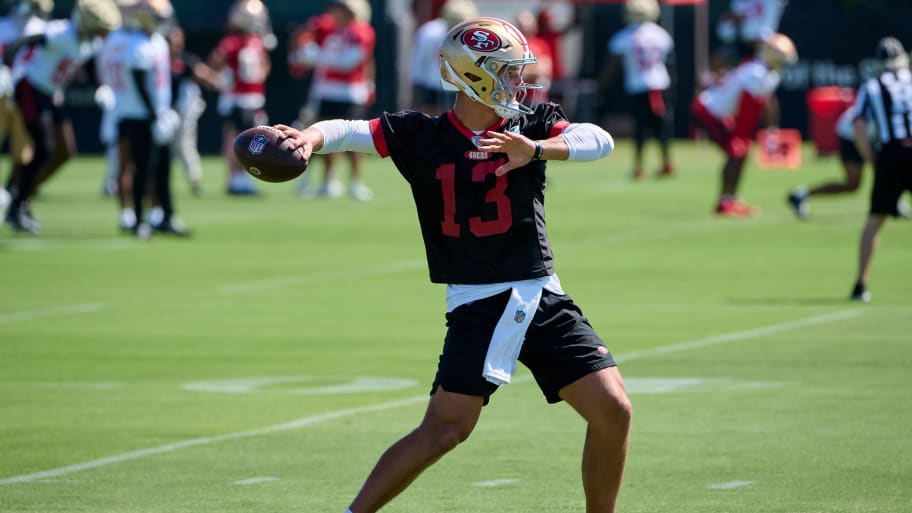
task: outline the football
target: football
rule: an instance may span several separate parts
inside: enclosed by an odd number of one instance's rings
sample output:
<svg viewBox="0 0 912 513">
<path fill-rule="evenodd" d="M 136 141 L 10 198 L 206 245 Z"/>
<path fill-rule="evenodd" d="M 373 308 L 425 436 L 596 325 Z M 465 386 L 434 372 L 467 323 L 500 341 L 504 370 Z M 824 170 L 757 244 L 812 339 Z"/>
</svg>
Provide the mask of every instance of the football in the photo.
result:
<svg viewBox="0 0 912 513">
<path fill-rule="evenodd" d="M 249 174 L 258 179 L 268 182 L 283 182 L 291 180 L 299 176 L 306 171 L 308 161 L 304 159 L 300 149 L 292 151 L 285 147 L 280 131 L 270 126 L 257 126 L 243 131 L 235 139 L 233 143 L 233 150 L 239 162 Z"/>
</svg>

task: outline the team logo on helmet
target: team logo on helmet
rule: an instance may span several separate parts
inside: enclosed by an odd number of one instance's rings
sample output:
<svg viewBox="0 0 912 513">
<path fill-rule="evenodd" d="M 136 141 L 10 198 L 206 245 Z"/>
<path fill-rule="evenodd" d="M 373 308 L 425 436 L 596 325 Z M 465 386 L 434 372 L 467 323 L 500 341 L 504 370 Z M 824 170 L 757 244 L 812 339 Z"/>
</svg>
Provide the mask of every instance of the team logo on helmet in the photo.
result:
<svg viewBox="0 0 912 513">
<path fill-rule="evenodd" d="M 492 52 L 502 48 L 502 43 L 499 37 L 493 32 L 489 30 L 481 28 L 474 28 L 465 32 L 462 37 L 463 44 L 475 50 L 485 52 Z"/>
<path fill-rule="evenodd" d="M 252 155 L 259 155 L 263 152 L 265 148 L 268 143 L 268 139 L 262 134 L 257 134 L 252 138 L 248 148 Z"/>
</svg>

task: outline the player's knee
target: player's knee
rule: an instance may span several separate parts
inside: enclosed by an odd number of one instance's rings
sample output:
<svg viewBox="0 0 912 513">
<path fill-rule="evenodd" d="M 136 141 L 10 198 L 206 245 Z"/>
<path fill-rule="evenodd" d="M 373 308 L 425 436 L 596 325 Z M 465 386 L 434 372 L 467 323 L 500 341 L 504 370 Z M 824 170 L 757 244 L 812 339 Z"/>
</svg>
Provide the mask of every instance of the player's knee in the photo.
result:
<svg viewBox="0 0 912 513">
<path fill-rule="evenodd" d="M 436 455 L 442 455 L 452 450 L 470 437 L 472 429 L 457 423 L 446 423 L 432 428 L 428 427 L 425 430 L 426 438 L 430 447 L 430 452 Z"/>
<path fill-rule="evenodd" d="M 608 429 L 614 430 L 620 427 L 625 428 L 630 425 L 632 418 L 633 410 L 632 405 L 626 393 L 622 390 L 616 390 L 609 395 L 603 402 L 597 419 L 591 419 L 590 423 Z"/>
</svg>

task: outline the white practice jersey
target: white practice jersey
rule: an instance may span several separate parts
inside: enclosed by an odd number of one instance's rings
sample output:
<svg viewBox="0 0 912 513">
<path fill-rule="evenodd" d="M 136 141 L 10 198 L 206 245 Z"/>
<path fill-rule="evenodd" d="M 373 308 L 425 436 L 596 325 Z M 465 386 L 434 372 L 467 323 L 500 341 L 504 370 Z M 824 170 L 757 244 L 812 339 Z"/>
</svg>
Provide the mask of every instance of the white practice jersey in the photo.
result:
<svg viewBox="0 0 912 513">
<path fill-rule="evenodd" d="M 742 39 L 746 41 L 755 41 L 760 40 L 778 31 L 779 24 L 787 0 L 732 0 L 731 9 L 741 20 L 740 31 Z"/>
<path fill-rule="evenodd" d="M 432 90 L 443 90 L 441 83 L 439 47 L 449 30 L 446 21 L 442 18 L 436 18 L 421 25 L 415 34 L 410 63 L 410 73 L 412 83 Z"/>
<path fill-rule="evenodd" d="M 767 68 L 765 64 L 757 58 L 745 62 L 725 74 L 718 83 L 702 92 L 699 96 L 699 100 L 715 117 L 719 119 L 736 114 L 739 107 L 742 93 L 747 93 L 758 99 L 767 100 L 774 93 L 780 82 L 780 77 L 778 73 Z"/>
<path fill-rule="evenodd" d="M 148 119 L 152 117 L 140 93 L 140 86 L 146 92 L 156 112 L 161 112 L 169 108 L 171 99 L 170 78 L 170 58 L 167 43 L 161 35 L 157 34 L 150 35 L 140 31 L 130 30 L 118 30 L 110 34 L 99 56 L 99 66 L 102 82 L 108 85 L 114 93 L 114 116 L 117 120 L 124 119 Z M 146 84 L 137 84 L 133 75 L 135 70 L 145 71 Z"/>
<path fill-rule="evenodd" d="M 670 77 L 665 64 L 667 58 L 673 47 L 673 41 L 668 32 L 658 25 L 650 22 L 639 24 L 629 25 L 614 35 L 608 43 L 609 53 L 623 56 L 625 80 L 625 89 L 629 95 L 652 90 L 666 90 L 670 85 Z"/>
<path fill-rule="evenodd" d="M 75 74 L 84 63 L 93 57 L 99 47 L 97 43 L 80 39 L 75 28 L 69 20 L 61 19 L 47 22 L 44 33 L 46 37 L 46 43 L 35 48 L 30 59 L 24 66 L 24 75 L 35 88 L 48 95 L 53 95 L 63 90 L 70 82 Z"/>
</svg>

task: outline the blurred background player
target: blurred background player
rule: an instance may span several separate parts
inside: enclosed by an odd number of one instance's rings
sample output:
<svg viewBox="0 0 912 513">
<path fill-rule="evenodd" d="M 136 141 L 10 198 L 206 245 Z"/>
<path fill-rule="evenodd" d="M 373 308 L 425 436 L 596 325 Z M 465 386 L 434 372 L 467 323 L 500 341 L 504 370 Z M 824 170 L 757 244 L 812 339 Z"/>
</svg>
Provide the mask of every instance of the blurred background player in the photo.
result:
<svg viewBox="0 0 912 513">
<path fill-rule="evenodd" d="M 269 22 L 267 10 L 261 0 L 238 0 L 231 6 L 227 27 L 227 34 L 210 54 L 207 61 L 211 68 L 221 73 L 223 82 L 218 104 L 218 111 L 223 120 L 223 141 L 222 152 L 228 168 L 228 179 L 227 192 L 231 195 L 257 195 L 251 177 L 245 172 L 232 151 L 233 140 L 241 130 L 259 125 L 265 125 L 268 121 L 265 108 L 265 83 L 271 69 L 271 63 L 263 33 Z"/>
<path fill-rule="evenodd" d="M 722 170 L 720 195 L 715 210 L 717 214 L 735 217 L 747 217 L 760 213 L 757 209 L 738 198 L 737 193 L 744 165 L 756 129 L 769 100 L 774 94 L 780 82 L 779 70 L 785 65 L 796 62 L 797 52 L 791 39 L 782 34 L 774 34 L 766 39 L 760 46 L 754 58 L 746 61 L 730 71 L 715 85 L 700 93 L 691 103 L 691 112 L 694 123 L 705 130 L 710 138 L 722 149 L 727 158 Z M 771 119 L 768 112 L 767 126 L 778 126 L 778 119 Z"/>
<path fill-rule="evenodd" d="M 439 64 L 440 60 L 439 48 L 446 34 L 452 27 L 466 19 L 478 16 L 478 9 L 472 0 L 449 0 L 441 7 L 440 16 L 424 23 L 415 31 L 410 58 L 410 72 L 413 100 L 412 109 L 434 116 L 448 110 L 453 104 L 455 93 L 446 91 L 441 84 Z"/>
<path fill-rule="evenodd" d="M 202 87 L 217 91 L 219 84 L 219 75 L 198 56 L 185 50 L 184 30 L 175 23 L 166 36 L 170 45 L 171 65 L 171 89 L 173 109 L 179 114 L 179 122 L 172 146 L 172 152 L 179 160 L 190 185 L 191 192 L 195 195 L 200 195 L 202 191 L 203 168 L 198 148 L 198 123 L 207 106 L 202 93 Z"/>
<path fill-rule="evenodd" d="M 831 181 L 809 188 L 803 185 L 795 188 L 788 196 L 787 200 L 799 218 L 804 219 L 810 215 L 810 208 L 806 201 L 812 196 L 825 196 L 852 193 L 858 190 L 860 186 L 865 162 L 855 145 L 853 124 L 855 108 L 851 107 L 840 115 L 835 127 L 840 143 L 839 154 L 845 180 L 841 182 Z"/>
<path fill-rule="evenodd" d="M 12 163 L 8 184 L 10 188 L 18 179 L 17 175 L 21 166 L 32 158 L 32 147 L 20 114 L 15 106 L 13 95 L 14 78 L 12 68 L 17 66 L 20 70 L 29 54 L 28 49 L 21 49 L 10 67 L 0 61 L 0 146 L 4 143 L 8 136 Z M 0 18 L 0 55 L 10 45 L 22 37 L 43 33 L 47 19 L 53 10 L 54 4 L 53 0 L 20 0 L 14 3 L 9 14 Z M 6 188 L 0 185 L 0 211 L 9 205 L 10 196 Z"/>
<path fill-rule="evenodd" d="M 517 13 L 516 26 L 526 37 L 529 49 L 536 57 L 536 62 L 526 66 L 523 77 L 525 82 L 541 86 L 541 97 L 537 99 L 541 101 L 547 100 L 554 76 L 554 67 L 553 50 L 548 42 L 539 35 L 540 31 L 538 18 L 532 11 L 524 10 Z M 532 98 L 524 98 L 527 103 Z"/>
<path fill-rule="evenodd" d="M 71 20 L 51 20 L 43 33 L 19 39 L 4 52 L 4 61 L 10 63 L 21 47 L 31 45 L 35 48 L 32 58 L 24 65 L 22 78 L 18 79 L 15 86 L 16 103 L 34 147 L 33 158 L 21 168 L 21 176 L 6 213 L 6 221 L 14 230 L 39 233 L 40 225 L 30 212 L 29 201 L 41 181 L 46 179 L 76 152 L 72 125 L 62 106 L 63 91 L 83 64 L 94 56 L 100 46 L 100 39 L 119 26 L 121 22 L 120 10 L 112 0 L 78 0 Z"/>
<path fill-rule="evenodd" d="M 856 146 L 864 159 L 874 163 L 874 182 L 871 196 L 869 213 L 860 237 L 858 270 L 850 299 L 866 302 L 872 298 L 867 285 L 871 261 L 879 241 L 879 233 L 888 216 L 899 216 L 898 204 L 903 192 L 912 192 L 912 72 L 909 67 L 909 57 L 901 42 L 893 37 L 885 37 L 879 43 L 875 54 L 882 67 L 878 75 L 866 81 L 859 89 L 855 105 L 853 126 Z M 873 146 L 869 134 L 869 125 L 873 128 L 875 136 Z"/>
<path fill-rule="evenodd" d="M 731 0 L 729 10 L 721 15 L 716 26 L 716 34 L 721 43 L 720 47 L 714 53 L 712 60 L 712 66 L 716 71 L 732 68 L 745 58 L 749 58 L 756 53 L 761 42 L 767 37 L 779 32 L 778 27 L 789 0 Z"/>
<path fill-rule="evenodd" d="M 810 214 L 810 207 L 806 201 L 812 196 L 824 196 L 839 195 L 856 192 L 860 187 L 865 161 L 859 152 L 855 144 L 853 123 L 855 110 L 853 105 L 840 115 L 835 127 L 840 146 L 839 150 L 841 166 L 845 176 L 845 180 L 841 182 L 836 181 L 826 182 L 809 189 L 803 185 L 797 187 L 791 191 L 787 198 L 789 204 L 800 219 L 806 219 Z M 898 206 L 898 212 L 901 217 L 912 217 L 912 212 L 909 205 L 900 199 Z"/>
<path fill-rule="evenodd" d="M 173 207 L 169 180 L 170 158 L 170 145 L 178 123 L 178 116 L 171 108 L 170 58 L 168 45 L 161 32 L 173 16 L 173 8 L 168 0 L 121 0 L 125 29 L 112 34 L 101 53 L 99 66 L 102 71 L 103 80 L 114 93 L 114 114 L 117 124 L 117 137 L 121 171 L 118 190 L 121 209 L 120 226 L 140 238 L 147 238 L 153 228 L 165 232 L 182 234 L 183 230 L 173 226 Z M 150 184 L 154 184 L 151 195 L 156 206 L 146 223 L 143 215 Z"/>
<path fill-rule="evenodd" d="M 329 4 L 328 11 L 334 21 L 334 31 L 326 36 L 321 45 L 314 41 L 301 50 L 303 65 L 312 68 L 314 73 L 309 102 L 315 102 L 317 119 L 360 119 L 365 117 L 367 109 L 374 99 L 374 51 L 376 36 L 373 28 L 370 24 L 371 8 L 367 0 L 335 0 Z M 323 155 L 325 165 L 323 182 L 315 192 L 308 180 L 300 183 L 299 191 L 303 196 L 338 197 L 344 193 L 344 187 L 336 175 L 339 154 Z M 358 201 L 370 201 L 374 194 L 362 181 L 362 155 L 356 152 L 344 152 L 350 165 L 349 195 Z"/>
<path fill-rule="evenodd" d="M 667 93 L 671 84 L 671 79 L 666 63 L 673 49 L 673 40 L 667 31 L 654 22 L 659 18 L 660 8 L 657 0 L 627 0 L 624 11 L 627 26 L 612 37 L 607 45 L 611 60 L 600 78 L 600 87 L 604 90 L 613 82 L 623 65 L 624 87 L 630 98 L 629 104 L 634 120 L 634 136 L 635 142 L 633 178 L 638 180 L 644 176 L 643 159 L 643 149 L 649 134 L 657 138 L 660 145 L 662 166 L 658 174 L 662 176 L 672 176 L 674 168 L 671 161 L 669 145 L 671 134 L 670 114 L 672 110 Z"/>
</svg>

